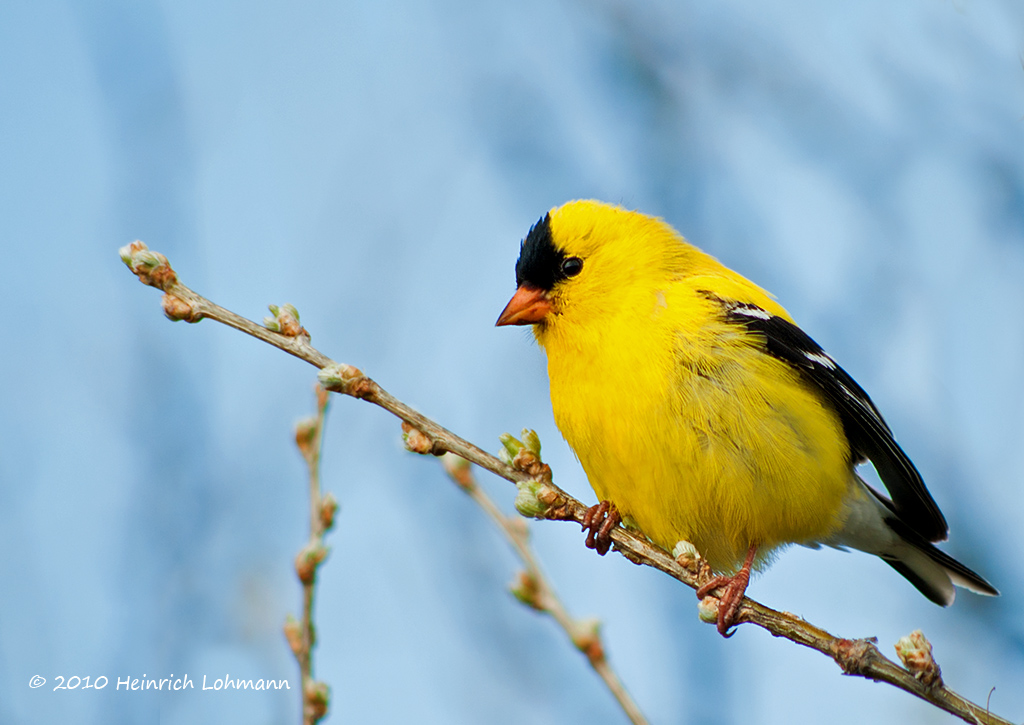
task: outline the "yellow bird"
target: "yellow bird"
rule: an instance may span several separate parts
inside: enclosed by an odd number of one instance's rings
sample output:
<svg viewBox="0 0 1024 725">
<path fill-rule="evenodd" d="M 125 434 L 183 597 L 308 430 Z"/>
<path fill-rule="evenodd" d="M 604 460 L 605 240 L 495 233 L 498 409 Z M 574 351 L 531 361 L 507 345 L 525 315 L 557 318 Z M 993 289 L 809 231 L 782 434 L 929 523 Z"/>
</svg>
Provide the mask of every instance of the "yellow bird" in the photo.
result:
<svg viewBox="0 0 1024 725">
<path fill-rule="evenodd" d="M 691 542 L 719 575 L 698 590 L 700 598 L 720 587 L 719 631 L 725 635 L 734 623 L 751 571 L 763 567 L 780 547 L 790 544 L 858 549 L 881 557 L 931 600 L 945 607 L 954 601 L 954 584 L 986 596 L 999 594 L 986 580 L 931 544 L 946 539 L 949 527 L 916 469 L 863 389 L 817 345 L 767 292 L 688 243 L 663 220 L 595 201 L 574 201 L 549 211 L 524 238 L 516 268 L 517 290 L 496 325 L 530 325 L 547 355 L 551 398 L 556 424 L 578 457 L 600 502 L 590 511 L 588 545 L 606 553 L 611 529 L 623 519 L 668 551 L 679 541 Z M 854 467 L 870 459 L 892 498 L 875 491 L 858 476 Z"/>
</svg>

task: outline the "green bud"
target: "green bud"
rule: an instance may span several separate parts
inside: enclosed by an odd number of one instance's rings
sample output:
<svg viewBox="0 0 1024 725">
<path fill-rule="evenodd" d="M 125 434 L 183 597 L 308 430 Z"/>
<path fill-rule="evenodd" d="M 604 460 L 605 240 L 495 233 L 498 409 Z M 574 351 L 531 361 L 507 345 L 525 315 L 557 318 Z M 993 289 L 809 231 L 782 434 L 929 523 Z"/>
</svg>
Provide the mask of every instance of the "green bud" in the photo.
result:
<svg viewBox="0 0 1024 725">
<path fill-rule="evenodd" d="M 301 654 L 305 646 L 303 640 L 301 625 L 297 619 L 292 615 L 288 613 L 283 629 L 285 636 L 290 648 L 297 657 Z"/>
<path fill-rule="evenodd" d="M 145 249 L 136 252 L 132 257 L 131 265 L 134 271 L 143 270 L 149 271 L 154 269 L 162 264 L 166 263 L 166 258 L 161 254 Z"/>
<path fill-rule="evenodd" d="M 119 249 L 119 257 L 124 264 L 130 268 L 132 268 L 133 245 L 125 245 Z M 136 242 L 136 245 L 141 243 Z"/>
<path fill-rule="evenodd" d="M 338 503 L 333 494 L 329 493 L 322 499 L 319 514 L 321 524 L 325 530 L 330 530 L 333 526 L 336 513 L 338 509 Z"/>
<path fill-rule="evenodd" d="M 689 570 L 694 570 L 701 558 L 699 552 L 693 544 L 684 540 L 680 540 L 674 546 L 672 552 L 673 557 L 679 565 Z"/>
<path fill-rule="evenodd" d="M 920 681 L 928 687 L 942 684 L 941 670 L 933 656 L 932 645 L 926 638 L 921 630 L 916 630 L 910 634 L 899 639 L 895 646 L 898 656 L 906 668 Z"/>
<path fill-rule="evenodd" d="M 313 722 L 317 722 L 325 717 L 328 711 L 330 702 L 330 689 L 328 685 L 321 681 L 309 681 L 304 687 L 304 712 Z"/>
<path fill-rule="evenodd" d="M 524 444 L 509 433 L 503 433 L 498 437 L 504 448 L 499 453 L 501 460 L 510 465 L 517 454 L 525 447 Z"/>
<path fill-rule="evenodd" d="M 357 367 L 343 363 L 332 363 L 321 369 L 318 373 L 318 381 L 325 390 L 344 393 L 348 393 L 348 388 L 352 382 L 363 379 L 363 374 Z"/>
<path fill-rule="evenodd" d="M 538 496 L 540 492 L 547 484 L 531 480 L 516 483 L 517 489 L 517 494 L 514 501 L 515 508 L 521 515 L 530 518 L 543 518 L 549 508 L 548 504 L 543 503 Z"/>
<path fill-rule="evenodd" d="M 317 568 L 327 556 L 329 552 L 328 548 L 319 543 L 307 544 L 297 555 L 294 562 L 297 575 L 303 584 L 309 584 L 314 581 Z"/>
<path fill-rule="evenodd" d="M 318 381 L 324 389 L 331 390 L 343 386 L 345 382 L 343 367 L 341 364 L 330 364 L 321 369 L 317 375 Z"/>
<path fill-rule="evenodd" d="M 601 634 L 601 621 L 593 617 L 575 620 L 571 629 L 571 636 L 574 642 L 579 646 L 578 642 L 599 638 Z"/>
<path fill-rule="evenodd" d="M 718 614 L 720 603 L 718 599 L 712 596 L 708 596 L 698 602 L 698 616 L 701 622 L 717 624 Z"/>
<path fill-rule="evenodd" d="M 533 429 L 524 428 L 521 433 L 523 444 L 534 453 L 540 460 L 541 450 L 541 445 L 538 434 Z"/>
<path fill-rule="evenodd" d="M 509 588 L 510 592 L 517 600 L 526 605 L 538 610 L 542 609 L 538 596 L 538 584 L 536 579 L 531 575 L 525 571 L 519 571 Z"/>
</svg>

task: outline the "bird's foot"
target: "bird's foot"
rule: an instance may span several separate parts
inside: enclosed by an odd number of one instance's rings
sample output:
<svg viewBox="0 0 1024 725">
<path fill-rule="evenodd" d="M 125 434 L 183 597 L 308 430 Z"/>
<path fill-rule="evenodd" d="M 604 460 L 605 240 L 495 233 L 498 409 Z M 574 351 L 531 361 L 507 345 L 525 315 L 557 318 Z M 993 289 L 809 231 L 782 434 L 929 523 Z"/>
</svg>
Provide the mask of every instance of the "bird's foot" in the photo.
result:
<svg viewBox="0 0 1024 725">
<path fill-rule="evenodd" d="M 586 546 L 596 550 L 599 555 L 605 555 L 612 545 L 611 532 L 622 520 L 619 513 L 613 504 L 606 500 L 587 509 L 582 524 L 583 531 L 587 531 Z"/>
<path fill-rule="evenodd" d="M 747 587 L 749 583 L 751 567 L 757 550 L 757 546 L 751 546 L 740 570 L 732 576 L 717 576 L 709 580 L 699 587 L 696 592 L 698 599 L 702 600 L 710 594 L 713 590 L 720 589 L 717 623 L 718 632 L 725 637 L 732 637 L 730 630 L 737 622 L 737 616 Z"/>
</svg>

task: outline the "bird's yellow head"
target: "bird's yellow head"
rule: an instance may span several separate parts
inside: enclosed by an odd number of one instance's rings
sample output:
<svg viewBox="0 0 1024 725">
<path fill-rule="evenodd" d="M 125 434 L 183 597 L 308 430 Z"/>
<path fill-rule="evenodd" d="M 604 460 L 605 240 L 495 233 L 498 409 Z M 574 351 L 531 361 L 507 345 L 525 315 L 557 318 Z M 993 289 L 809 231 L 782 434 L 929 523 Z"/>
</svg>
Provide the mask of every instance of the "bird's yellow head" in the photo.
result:
<svg viewBox="0 0 1024 725">
<path fill-rule="evenodd" d="M 573 201 L 552 210 L 534 225 L 522 243 L 516 270 L 517 291 L 498 319 L 497 325 L 532 325 L 540 342 L 560 328 L 600 328 L 616 318 L 634 311 L 644 311 L 648 316 L 657 302 L 659 291 L 694 267 L 704 255 L 684 241 L 678 233 L 662 220 L 601 202 L 587 200 Z"/>
</svg>

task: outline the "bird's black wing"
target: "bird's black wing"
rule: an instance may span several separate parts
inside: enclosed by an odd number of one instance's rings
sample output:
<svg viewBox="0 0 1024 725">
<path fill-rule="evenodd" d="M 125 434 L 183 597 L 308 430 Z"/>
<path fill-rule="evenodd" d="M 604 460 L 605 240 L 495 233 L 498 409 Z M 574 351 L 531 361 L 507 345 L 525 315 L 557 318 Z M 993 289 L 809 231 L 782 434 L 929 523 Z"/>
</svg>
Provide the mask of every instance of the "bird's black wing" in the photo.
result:
<svg viewBox="0 0 1024 725">
<path fill-rule="evenodd" d="M 838 413 L 855 462 L 871 461 L 892 497 L 891 507 L 901 520 L 928 542 L 946 540 L 948 533 L 947 523 L 912 462 L 895 440 L 890 429 L 864 390 L 812 339 L 796 325 L 755 305 L 722 299 L 708 293 L 709 297 L 721 304 L 726 322 L 742 326 L 762 342 L 767 353 L 789 364 L 820 389 Z"/>
</svg>

